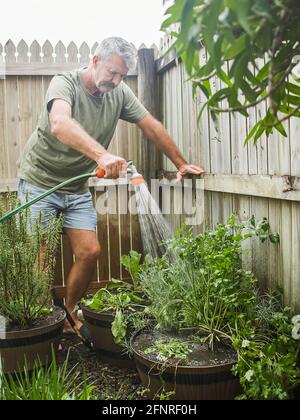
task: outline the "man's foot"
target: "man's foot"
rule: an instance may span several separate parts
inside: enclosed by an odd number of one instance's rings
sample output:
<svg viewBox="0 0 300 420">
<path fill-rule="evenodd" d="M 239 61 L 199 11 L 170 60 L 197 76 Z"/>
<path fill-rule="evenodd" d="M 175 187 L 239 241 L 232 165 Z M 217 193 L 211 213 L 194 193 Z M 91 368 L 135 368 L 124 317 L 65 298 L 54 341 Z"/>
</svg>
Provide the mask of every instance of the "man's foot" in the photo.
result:
<svg viewBox="0 0 300 420">
<path fill-rule="evenodd" d="M 66 319 L 64 326 L 63 333 L 66 334 L 76 334 L 75 330 L 73 328 L 67 320 Z M 80 330 L 83 325 L 83 323 L 81 321 L 77 320 L 75 321 L 74 319 L 76 329 L 79 330 Z"/>
<path fill-rule="evenodd" d="M 73 329 L 69 323 L 65 323 L 65 328 L 64 326 L 63 334 L 70 335 L 78 335 L 84 344 L 92 350 L 93 350 L 92 338 L 91 337 L 89 330 L 86 325 L 79 321 L 77 322 L 76 323 L 76 328 L 78 332 L 78 333 Z"/>
</svg>

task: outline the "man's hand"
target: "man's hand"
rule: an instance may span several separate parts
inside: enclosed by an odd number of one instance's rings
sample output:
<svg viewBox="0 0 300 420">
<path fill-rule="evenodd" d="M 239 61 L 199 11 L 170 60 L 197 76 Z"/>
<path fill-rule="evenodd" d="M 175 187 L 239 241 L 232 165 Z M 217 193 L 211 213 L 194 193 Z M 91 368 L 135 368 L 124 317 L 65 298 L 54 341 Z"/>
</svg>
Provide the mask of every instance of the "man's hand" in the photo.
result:
<svg viewBox="0 0 300 420">
<path fill-rule="evenodd" d="M 116 179 L 120 177 L 120 175 L 121 175 L 127 172 L 127 165 L 126 160 L 120 157 L 111 154 L 107 152 L 107 153 L 103 154 L 98 160 L 97 162 L 99 167 L 103 169 L 105 172 L 105 176 L 104 178 Z"/>
<path fill-rule="evenodd" d="M 199 175 L 199 176 L 205 173 L 206 171 L 202 168 L 194 165 L 188 164 L 184 164 L 180 166 L 177 173 L 177 179 L 176 177 L 177 182 L 180 182 L 184 176 L 188 175 L 189 174 L 195 175 Z"/>
</svg>

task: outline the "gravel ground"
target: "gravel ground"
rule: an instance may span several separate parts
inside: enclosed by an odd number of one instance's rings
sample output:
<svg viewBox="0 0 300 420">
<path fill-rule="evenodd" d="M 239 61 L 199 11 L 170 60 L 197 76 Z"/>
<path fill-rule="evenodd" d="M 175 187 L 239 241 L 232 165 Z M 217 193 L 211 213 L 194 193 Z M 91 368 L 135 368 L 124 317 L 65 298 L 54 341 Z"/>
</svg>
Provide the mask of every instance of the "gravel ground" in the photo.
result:
<svg viewBox="0 0 300 420">
<path fill-rule="evenodd" d="M 123 368 L 119 368 L 111 364 L 103 362 L 97 354 L 93 352 L 83 345 L 78 337 L 74 335 L 63 335 L 61 342 L 61 347 L 58 356 L 58 364 L 63 363 L 69 352 L 69 365 L 70 370 L 73 366 L 78 365 L 78 371 L 80 371 L 79 382 L 83 380 L 85 371 L 88 379 L 88 383 L 96 387 L 99 400 L 139 400 L 143 399 L 141 395 L 143 390 L 138 375 L 136 371 Z"/>
</svg>

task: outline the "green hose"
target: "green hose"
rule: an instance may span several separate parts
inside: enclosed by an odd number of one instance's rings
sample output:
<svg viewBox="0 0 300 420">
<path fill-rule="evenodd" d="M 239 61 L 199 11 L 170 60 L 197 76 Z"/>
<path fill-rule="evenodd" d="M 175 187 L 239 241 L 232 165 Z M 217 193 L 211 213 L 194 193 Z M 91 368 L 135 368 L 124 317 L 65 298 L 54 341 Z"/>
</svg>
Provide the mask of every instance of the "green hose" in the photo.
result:
<svg viewBox="0 0 300 420">
<path fill-rule="evenodd" d="M 10 212 L 6 214 L 0 218 L 0 223 L 12 217 L 17 214 L 21 211 L 31 206 L 46 197 L 60 189 L 76 181 L 78 181 L 86 178 L 95 177 L 97 172 L 93 172 L 93 173 L 77 176 L 68 180 L 65 181 L 49 190 L 37 197 L 27 202 Z"/>
</svg>

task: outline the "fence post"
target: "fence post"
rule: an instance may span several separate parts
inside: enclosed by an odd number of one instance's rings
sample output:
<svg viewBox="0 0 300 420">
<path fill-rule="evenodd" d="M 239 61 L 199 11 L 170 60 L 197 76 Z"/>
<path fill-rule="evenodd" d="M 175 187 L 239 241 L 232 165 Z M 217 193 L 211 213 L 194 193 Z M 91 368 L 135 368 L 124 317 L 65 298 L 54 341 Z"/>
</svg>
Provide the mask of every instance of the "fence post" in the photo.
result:
<svg viewBox="0 0 300 420">
<path fill-rule="evenodd" d="M 140 48 L 138 51 L 138 97 L 142 103 L 153 116 L 157 116 L 157 79 L 155 63 L 155 53 L 154 49 Z M 150 186 L 151 179 L 155 179 L 157 175 L 157 172 L 160 168 L 160 154 L 158 150 L 142 133 L 141 138 L 141 142 L 138 153 L 139 159 L 137 163 L 139 170 L 143 173 L 144 177 Z"/>
</svg>

